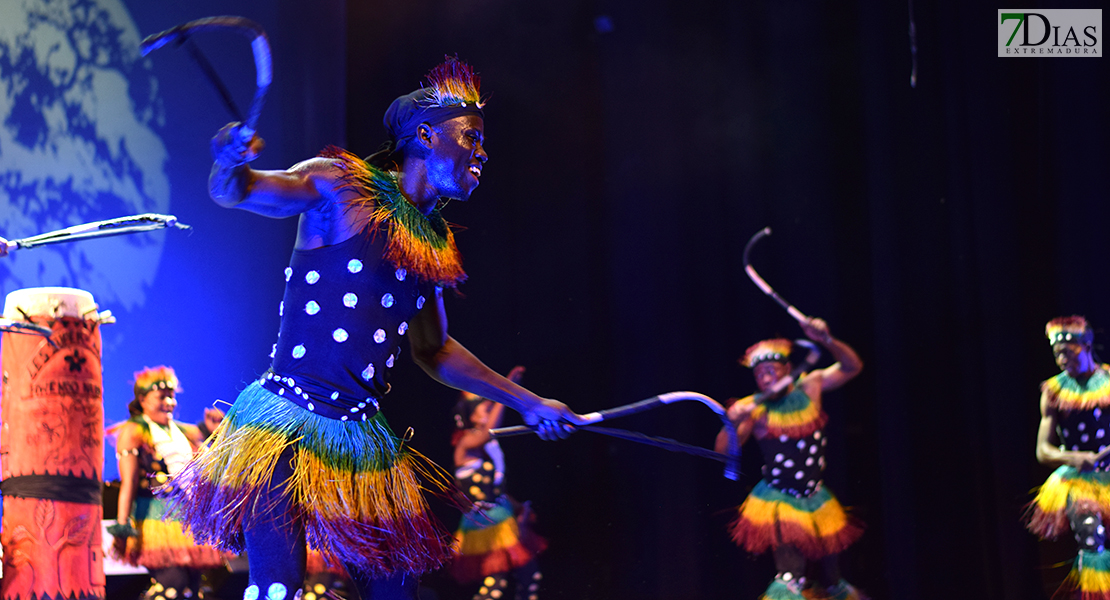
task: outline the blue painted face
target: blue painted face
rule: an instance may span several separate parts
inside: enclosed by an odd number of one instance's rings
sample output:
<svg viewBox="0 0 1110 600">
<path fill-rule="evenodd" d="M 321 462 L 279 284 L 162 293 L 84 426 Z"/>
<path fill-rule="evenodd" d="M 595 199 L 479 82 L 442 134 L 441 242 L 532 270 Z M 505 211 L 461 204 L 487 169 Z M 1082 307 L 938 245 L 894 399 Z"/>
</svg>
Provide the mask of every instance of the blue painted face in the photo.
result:
<svg viewBox="0 0 1110 600">
<path fill-rule="evenodd" d="M 1089 346 L 1074 342 L 1060 341 L 1052 345 L 1053 354 L 1057 365 L 1062 371 L 1068 371 L 1069 373 L 1076 374 L 1082 371 L 1086 362 L 1091 362 L 1084 360 L 1085 355 L 1089 355 Z"/>
<path fill-rule="evenodd" d="M 484 140 L 484 123 L 482 118 L 476 115 L 465 115 L 448 120 L 434 127 L 436 133 L 434 137 L 430 155 L 425 161 L 430 184 L 434 186 L 440 197 L 462 200 L 467 200 L 478 185 L 482 169 L 488 158 L 483 146 Z"/>
</svg>

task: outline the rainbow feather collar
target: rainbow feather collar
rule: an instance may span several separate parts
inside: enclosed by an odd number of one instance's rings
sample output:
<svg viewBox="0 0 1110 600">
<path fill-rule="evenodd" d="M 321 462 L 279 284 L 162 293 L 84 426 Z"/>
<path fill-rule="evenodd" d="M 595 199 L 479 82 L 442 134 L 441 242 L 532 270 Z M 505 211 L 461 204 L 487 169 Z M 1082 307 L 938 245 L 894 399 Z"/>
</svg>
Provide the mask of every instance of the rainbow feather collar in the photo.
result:
<svg viewBox="0 0 1110 600">
<path fill-rule="evenodd" d="M 1088 410 L 1096 407 L 1103 408 L 1110 406 L 1110 376 L 1107 372 L 1107 366 L 1102 364 L 1083 385 L 1078 382 L 1065 371 L 1045 381 L 1042 385 L 1042 390 L 1048 397 L 1049 406 L 1063 410 Z"/>
<path fill-rule="evenodd" d="M 768 436 L 778 437 L 784 435 L 795 439 L 807 436 L 824 427 L 827 421 L 827 414 L 801 390 L 795 390 L 783 397 L 766 402 L 756 407 L 752 414 L 753 421 L 763 421 Z M 739 401 L 744 402 L 752 402 L 754 397 L 750 396 Z"/>
<path fill-rule="evenodd" d="M 396 267 L 405 269 L 423 279 L 452 289 L 467 279 L 461 264 L 461 258 L 449 226 L 437 209 L 426 216 L 402 195 L 394 175 L 374 167 L 348 151 L 331 146 L 321 153 L 322 157 L 338 160 L 337 165 L 345 171 L 343 178 L 345 186 L 357 193 L 358 197 L 351 202 L 352 206 L 373 206 L 369 230 L 375 232 L 384 229 L 388 235 L 383 257 Z"/>
</svg>

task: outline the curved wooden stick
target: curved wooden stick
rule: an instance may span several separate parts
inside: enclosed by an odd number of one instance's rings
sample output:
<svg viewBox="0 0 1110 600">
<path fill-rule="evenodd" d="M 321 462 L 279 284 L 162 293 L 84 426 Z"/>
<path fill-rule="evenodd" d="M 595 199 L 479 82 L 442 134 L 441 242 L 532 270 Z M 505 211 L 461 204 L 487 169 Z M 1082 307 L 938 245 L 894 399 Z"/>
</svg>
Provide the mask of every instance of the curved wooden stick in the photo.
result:
<svg viewBox="0 0 1110 600">
<path fill-rule="evenodd" d="M 593 431 L 632 441 L 645 443 L 666 449 L 679 451 L 724 461 L 726 477 L 735 481 L 739 476 L 740 445 L 735 429 L 729 421 L 724 407 L 711 398 L 699 393 L 682 391 L 662 394 L 633 403 L 582 415 L 587 423 L 576 427 L 589 431 Z M 658 438 L 635 432 L 605 428 L 596 428 L 592 426 L 608 420 L 642 412 L 660 406 L 679 401 L 697 401 L 708 407 L 721 418 L 729 437 L 728 449 L 725 455 L 665 438 Z M 490 430 L 490 434 L 494 439 L 534 433 L 534 429 L 526 424 Z"/>
<path fill-rule="evenodd" d="M 750 238 L 744 250 L 743 257 L 744 268 L 750 279 L 767 295 L 771 297 L 781 306 L 794 318 L 801 323 L 807 321 L 809 317 L 796 308 L 776 292 L 756 271 L 750 264 L 749 255 L 752 248 L 760 239 L 771 234 L 771 227 L 765 227 Z"/>
<path fill-rule="evenodd" d="M 141 53 L 145 56 L 150 52 L 172 42 L 183 42 L 191 32 L 218 29 L 230 29 L 244 34 L 250 37 L 256 69 L 256 90 L 252 104 L 242 130 L 245 140 L 254 135 L 266 93 L 272 80 L 272 59 L 268 39 L 262 27 L 252 20 L 237 16 L 219 16 L 200 19 L 181 24 L 145 38 L 140 45 Z M 213 70 L 206 68 L 202 59 L 197 61 L 218 91 L 226 89 Z"/>
</svg>

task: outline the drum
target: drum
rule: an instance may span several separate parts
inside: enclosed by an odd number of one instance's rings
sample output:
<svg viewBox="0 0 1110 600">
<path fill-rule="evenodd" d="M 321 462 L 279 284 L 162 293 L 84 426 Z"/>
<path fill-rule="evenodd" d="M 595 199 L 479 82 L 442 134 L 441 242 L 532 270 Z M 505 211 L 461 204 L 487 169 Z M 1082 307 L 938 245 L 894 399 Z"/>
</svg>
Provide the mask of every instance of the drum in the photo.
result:
<svg viewBox="0 0 1110 600">
<path fill-rule="evenodd" d="M 14 291 L 6 297 L 0 355 L 3 377 L 0 399 L 0 490 L 3 496 L 2 542 L 4 562 L 0 599 L 52 598 L 103 599 L 105 591 L 101 526 L 101 484 L 103 465 L 103 414 L 100 321 L 91 293 L 71 288 L 33 288 Z"/>
</svg>

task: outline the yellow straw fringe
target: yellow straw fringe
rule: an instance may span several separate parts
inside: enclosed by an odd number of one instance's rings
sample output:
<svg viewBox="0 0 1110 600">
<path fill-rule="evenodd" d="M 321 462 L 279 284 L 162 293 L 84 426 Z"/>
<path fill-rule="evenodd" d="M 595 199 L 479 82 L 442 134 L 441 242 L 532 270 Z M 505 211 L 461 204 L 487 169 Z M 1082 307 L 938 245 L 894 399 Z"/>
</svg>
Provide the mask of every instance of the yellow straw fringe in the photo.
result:
<svg viewBox="0 0 1110 600">
<path fill-rule="evenodd" d="M 243 427 L 229 431 L 223 426 L 229 423 L 225 420 L 206 445 L 198 459 L 203 466 L 204 480 L 218 482 L 223 486 L 233 488 L 260 488 L 266 486 L 271 480 L 277 457 L 288 447 L 300 440 L 292 439 L 278 432 L 269 432 L 248 427 Z M 213 452 L 208 448 L 218 445 L 226 436 L 228 444 L 235 444 L 235 438 L 243 437 L 236 453 L 225 453 Z M 228 468 L 230 463 L 234 463 L 235 468 Z"/>
<path fill-rule="evenodd" d="M 1035 504 L 1042 512 L 1051 513 L 1065 510 L 1069 498 L 1074 502 L 1084 502 L 1096 504 L 1104 514 L 1110 515 L 1110 489 L 1105 483 L 1093 482 L 1080 478 L 1064 478 L 1059 470 L 1051 474 L 1034 499 Z"/>
<path fill-rule="evenodd" d="M 313 505 L 315 510 L 326 519 L 349 517 L 364 522 L 390 521 L 425 512 L 425 504 L 420 491 L 422 487 L 417 474 L 424 470 L 413 455 L 404 455 L 390 468 L 381 471 L 356 473 L 330 467 L 312 453 L 301 450 L 296 455 L 298 466 L 289 489 L 296 490 L 295 502 L 299 505 Z"/>
<path fill-rule="evenodd" d="M 815 511 L 810 513 L 799 510 L 783 502 L 769 502 L 750 496 L 746 501 L 742 513 L 745 520 L 756 526 L 763 527 L 775 526 L 776 520 L 776 505 L 778 510 L 777 517 L 778 522 L 788 522 L 803 529 L 814 538 L 820 538 L 839 531 L 848 526 L 847 515 L 842 510 L 838 510 L 833 502 L 827 502 Z"/>
<path fill-rule="evenodd" d="M 159 521 L 151 519 L 147 519 L 140 522 L 132 519 L 132 526 L 139 530 L 141 536 L 128 538 L 128 554 L 137 553 L 142 548 L 149 552 L 165 549 L 178 549 L 196 546 L 194 539 L 190 534 L 184 531 L 182 525 L 176 521 Z"/>
<path fill-rule="evenodd" d="M 1110 592 L 1110 573 L 1091 569 L 1081 569 L 1077 577 L 1080 590 L 1084 593 L 1090 593 L 1094 592 L 1105 593 Z"/>
<path fill-rule="evenodd" d="M 466 532 L 464 537 L 459 531 L 455 533 L 456 547 L 462 555 L 480 555 L 509 548 L 519 544 L 520 533 L 515 519 L 511 518 L 496 525 Z"/>
</svg>

